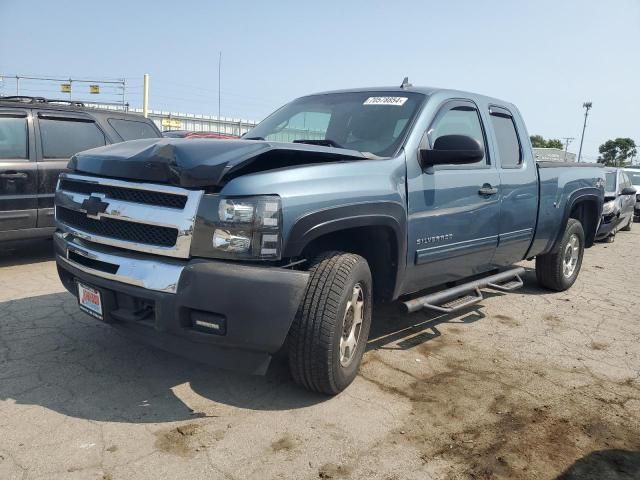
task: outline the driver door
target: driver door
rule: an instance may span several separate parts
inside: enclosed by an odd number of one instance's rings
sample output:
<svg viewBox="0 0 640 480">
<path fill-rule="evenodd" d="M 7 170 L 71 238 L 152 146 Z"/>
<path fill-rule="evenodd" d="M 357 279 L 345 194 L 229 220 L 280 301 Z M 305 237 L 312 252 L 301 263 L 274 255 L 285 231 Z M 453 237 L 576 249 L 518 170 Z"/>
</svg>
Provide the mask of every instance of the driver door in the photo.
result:
<svg viewBox="0 0 640 480">
<path fill-rule="evenodd" d="M 456 100 L 445 103 L 438 112 L 423 138 L 422 148 L 431 148 L 437 138 L 443 135 L 465 135 L 476 139 L 485 149 L 485 157 L 476 163 L 464 165 L 438 165 L 422 169 L 418 178 L 408 178 L 408 207 L 409 211 L 408 254 L 408 282 L 405 286 L 408 291 L 415 291 L 452 281 L 458 280 L 489 270 L 498 243 L 500 204 L 500 176 L 490 157 L 485 127 L 477 105 L 470 100 Z"/>
</svg>

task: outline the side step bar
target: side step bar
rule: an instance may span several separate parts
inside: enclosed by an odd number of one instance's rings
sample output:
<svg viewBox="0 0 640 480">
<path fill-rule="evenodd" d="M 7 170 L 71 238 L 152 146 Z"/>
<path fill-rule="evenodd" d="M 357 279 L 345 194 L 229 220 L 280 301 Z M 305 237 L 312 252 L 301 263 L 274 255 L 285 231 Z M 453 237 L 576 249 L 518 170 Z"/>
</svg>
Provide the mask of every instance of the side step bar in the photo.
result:
<svg viewBox="0 0 640 480">
<path fill-rule="evenodd" d="M 523 282 L 521 277 L 525 272 L 524 268 L 518 267 L 444 290 L 403 302 L 408 313 L 412 313 L 425 308 L 431 309 L 443 313 L 451 313 L 462 309 L 479 302 L 484 299 L 480 290 L 483 288 L 489 288 L 501 291 L 508 292 L 512 291 L 523 286 Z"/>
</svg>

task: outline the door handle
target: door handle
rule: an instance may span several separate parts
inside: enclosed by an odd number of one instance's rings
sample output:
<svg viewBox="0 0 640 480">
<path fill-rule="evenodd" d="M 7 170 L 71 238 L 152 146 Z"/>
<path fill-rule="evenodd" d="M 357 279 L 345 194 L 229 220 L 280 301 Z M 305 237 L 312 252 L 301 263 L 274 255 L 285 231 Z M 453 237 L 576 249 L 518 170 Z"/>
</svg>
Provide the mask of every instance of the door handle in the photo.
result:
<svg viewBox="0 0 640 480">
<path fill-rule="evenodd" d="M 13 172 L 11 173 L 4 173 L 0 174 L 0 178 L 12 180 L 22 180 L 27 179 L 27 174 L 22 172 Z"/>
<path fill-rule="evenodd" d="M 494 195 L 498 193 L 498 189 L 494 187 L 493 187 L 489 184 L 485 184 L 479 189 L 478 193 L 481 195 L 486 196 Z"/>
</svg>

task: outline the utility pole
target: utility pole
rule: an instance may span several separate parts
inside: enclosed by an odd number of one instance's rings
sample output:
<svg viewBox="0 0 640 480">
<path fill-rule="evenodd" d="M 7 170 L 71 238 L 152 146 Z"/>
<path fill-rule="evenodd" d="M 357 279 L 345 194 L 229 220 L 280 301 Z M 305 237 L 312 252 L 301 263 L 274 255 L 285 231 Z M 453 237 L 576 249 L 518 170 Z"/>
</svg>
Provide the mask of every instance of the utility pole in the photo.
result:
<svg viewBox="0 0 640 480">
<path fill-rule="evenodd" d="M 219 55 L 218 76 L 218 123 L 217 121 L 218 127 L 218 134 L 220 133 L 221 121 L 221 116 L 220 118 L 221 112 L 221 65 L 222 53 L 220 50 Z"/>
<path fill-rule="evenodd" d="M 565 144 L 564 161 L 566 162 L 567 159 L 568 145 L 576 138 L 572 137 L 562 137 L 564 141 L 565 139 Z"/>
<path fill-rule="evenodd" d="M 148 102 L 149 78 L 149 74 L 144 74 L 143 89 L 143 115 L 146 119 L 148 116 Z"/>
<path fill-rule="evenodd" d="M 578 158 L 578 162 L 582 161 L 581 160 L 581 155 L 583 144 L 585 129 L 586 129 L 587 119 L 589 111 L 592 107 L 592 102 L 588 101 L 583 103 L 583 107 L 585 108 L 585 117 L 584 121 L 583 128 L 580 145 Z"/>
</svg>

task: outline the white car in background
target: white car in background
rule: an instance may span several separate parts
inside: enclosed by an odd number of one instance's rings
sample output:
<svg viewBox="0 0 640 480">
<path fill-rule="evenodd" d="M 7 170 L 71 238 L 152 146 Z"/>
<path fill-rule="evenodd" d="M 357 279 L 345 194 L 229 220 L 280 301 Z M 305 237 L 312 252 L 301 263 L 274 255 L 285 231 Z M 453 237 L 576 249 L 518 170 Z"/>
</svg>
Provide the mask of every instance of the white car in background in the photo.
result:
<svg viewBox="0 0 640 480">
<path fill-rule="evenodd" d="M 626 173 L 632 184 L 637 190 L 635 207 L 634 212 L 634 221 L 640 221 L 640 166 L 635 167 L 628 167 L 623 169 Z"/>
</svg>

